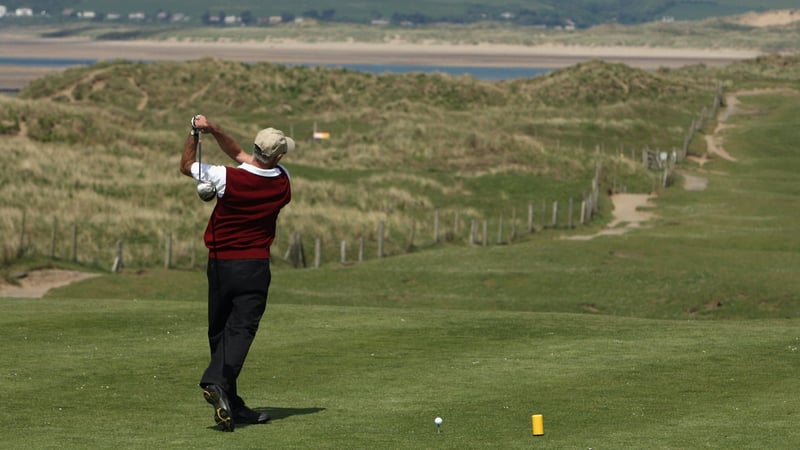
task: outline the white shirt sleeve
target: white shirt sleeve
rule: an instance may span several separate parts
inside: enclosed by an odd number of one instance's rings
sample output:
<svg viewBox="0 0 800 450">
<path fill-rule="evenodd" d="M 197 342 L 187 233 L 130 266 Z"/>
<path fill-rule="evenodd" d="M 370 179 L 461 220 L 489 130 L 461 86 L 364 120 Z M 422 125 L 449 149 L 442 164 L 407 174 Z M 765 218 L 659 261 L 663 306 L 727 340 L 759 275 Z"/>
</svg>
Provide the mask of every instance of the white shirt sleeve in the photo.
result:
<svg viewBox="0 0 800 450">
<path fill-rule="evenodd" d="M 202 180 L 212 182 L 216 188 L 218 197 L 222 197 L 224 195 L 226 184 L 226 175 L 227 173 L 226 166 L 215 165 L 211 165 L 203 163 L 202 166 L 196 162 L 193 162 L 191 168 L 192 175 L 199 184 L 201 171 L 202 169 Z"/>
</svg>

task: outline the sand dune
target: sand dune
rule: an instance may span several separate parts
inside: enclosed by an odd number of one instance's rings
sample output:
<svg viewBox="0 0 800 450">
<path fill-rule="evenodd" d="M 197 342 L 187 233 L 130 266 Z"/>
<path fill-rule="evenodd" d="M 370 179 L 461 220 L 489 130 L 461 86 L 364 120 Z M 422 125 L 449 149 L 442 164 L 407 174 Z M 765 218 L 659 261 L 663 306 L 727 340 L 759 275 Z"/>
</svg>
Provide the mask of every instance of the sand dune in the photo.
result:
<svg viewBox="0 0 800 450">
<path fill-rule="evenodd" d="M 790 9 L 788 10 L 779 10 L 756 13 L 749 13 L 737 17 L 734 21 L 744 25 L 756 27 L 770 27 L 790 25 L 796 22 L 800 21 L 800 9 Z"/>
</svg>

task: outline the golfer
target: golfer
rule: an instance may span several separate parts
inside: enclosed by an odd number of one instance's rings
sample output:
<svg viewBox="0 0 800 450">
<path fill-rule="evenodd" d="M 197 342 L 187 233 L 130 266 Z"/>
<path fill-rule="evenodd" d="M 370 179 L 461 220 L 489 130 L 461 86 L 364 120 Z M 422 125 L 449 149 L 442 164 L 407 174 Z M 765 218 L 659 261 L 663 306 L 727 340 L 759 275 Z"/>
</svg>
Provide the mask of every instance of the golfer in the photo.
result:
<svg viewBox="0 0 800 450">
<path fill-rule="evenodd" d="M 233 431 L 235 423 L 255 424 L 267 422 L 270 418 L 266 412 L 258 412 L 247 407 L 238 392 L 237 381 L 265 310 L 271 277 L 269 258 L 271 245 L 275 236 L 277 218 L 281 209 L 289 203 L 291 197 L 290 178 L 286 169 L 278 164 L 285 154 L 295 148 L 295 141 L 274 128 L 263 129 L 256 135 L 252 154 L 247 153 L 219 126 L 201 114 L 192 118 L 192 129 L 184 144 L 180 165 L 180 172 L 197 180 L 211 181 L 216 189 L 216 203 L 204 234 L 204 240 L 209 252 L 207 269 L 208 289 L 208 337 L 210 348 L 210 362 L 200 381 L 206 401 L 213 405 L 215 422 L 225 431 Z M 213 135 L 220 148 L 240 165 L 233 167 L 195 162 L 198 141 L 201 132 Z"/>
</svg>

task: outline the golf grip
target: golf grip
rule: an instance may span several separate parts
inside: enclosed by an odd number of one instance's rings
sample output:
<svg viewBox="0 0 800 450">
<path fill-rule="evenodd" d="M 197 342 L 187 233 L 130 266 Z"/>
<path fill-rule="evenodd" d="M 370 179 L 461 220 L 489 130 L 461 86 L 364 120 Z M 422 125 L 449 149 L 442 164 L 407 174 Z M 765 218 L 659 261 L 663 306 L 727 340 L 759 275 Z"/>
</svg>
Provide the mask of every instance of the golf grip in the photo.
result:
<svg viewBox="0 0 800 450">
<path fill-rule="evenodd" d="M 199 130 L 196 131 L 198 140 L 197 143 L 197 152 L 198 172 L 198 180 L 202 182 L 202 132 Z"/>
</svg>

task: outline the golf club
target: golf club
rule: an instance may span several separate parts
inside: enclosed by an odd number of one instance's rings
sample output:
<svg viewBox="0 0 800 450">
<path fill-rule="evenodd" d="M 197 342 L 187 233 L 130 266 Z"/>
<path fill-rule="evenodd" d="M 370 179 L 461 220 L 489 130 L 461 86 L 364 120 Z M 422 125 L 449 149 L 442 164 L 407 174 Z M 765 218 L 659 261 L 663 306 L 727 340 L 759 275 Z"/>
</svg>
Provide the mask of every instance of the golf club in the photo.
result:
<svg viewBox="0 0 800 450">
<path fill-rule="evenodd" d="M 216 195 L 216 188 L 213 183 L 207 180 L 206 181 L 202 180 L 202 134 L 200 130 L 196 131 L 198 137 L 197 146 L 198 177 L 197 191 L 198 195 L 202 200 L 207 202 L 213 199 Z"/>
</svg>

